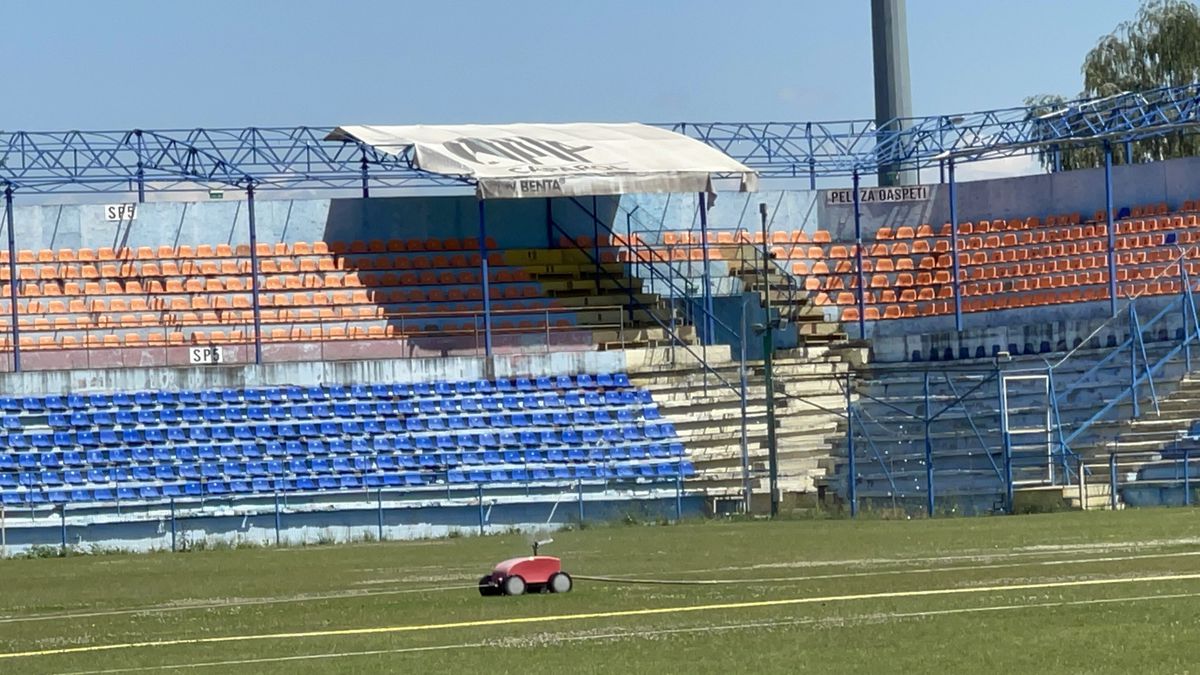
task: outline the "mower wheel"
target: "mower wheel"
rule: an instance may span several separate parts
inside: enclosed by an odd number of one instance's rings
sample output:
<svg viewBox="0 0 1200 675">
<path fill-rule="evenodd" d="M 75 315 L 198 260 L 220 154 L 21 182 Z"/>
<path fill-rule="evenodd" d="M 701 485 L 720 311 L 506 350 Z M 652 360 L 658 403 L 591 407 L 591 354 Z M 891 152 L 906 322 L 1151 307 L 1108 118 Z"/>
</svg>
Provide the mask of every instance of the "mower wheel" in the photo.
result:
<svg viewBox="0 0 1200 675">
<path fill-rule="evenodd" d="M 501 591 L 499 588 L 492 584 L 491 575 L 484 575 L 479 581 L 479 591 L 481 596 L 487 597 L 499 595 Z"/>
<path fill-rule="evenodd" d="M 565 593 L 570 591 L 573 586 L 573 582 L 570 576 L 564 572 L 559 572 L 552 575 L 547 582 L 547 587 L 551 593 Z"/>
<path fill-rule="evenodd" d="M 526 589 L 526 582 L 522 577 L 514 575 L 504 579 L 501 587 L 505 595 L 512 596 L 518 596 L 523 594 Z"/>
</svg>

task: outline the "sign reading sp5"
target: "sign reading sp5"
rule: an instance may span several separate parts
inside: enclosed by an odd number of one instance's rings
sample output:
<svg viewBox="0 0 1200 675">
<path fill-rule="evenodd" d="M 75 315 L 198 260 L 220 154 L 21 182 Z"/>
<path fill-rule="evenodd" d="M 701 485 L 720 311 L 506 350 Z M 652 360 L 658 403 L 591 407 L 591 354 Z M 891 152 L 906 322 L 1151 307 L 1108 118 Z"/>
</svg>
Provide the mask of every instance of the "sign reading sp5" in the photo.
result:
<svg viewBox="0 0 1200 675">
<path fill-rule="evenodd" d="M 222 347 L 218 346 L 209 346 L 207 347 L 194 347 L 189 349 L 189 359 L 191 364 L 205 365 L 218 364 L 223 363 Z"/>
<path fill-rule="evenodd" d="M 137 215 L 137 203 L 128 203 L 126 204 L 112 204 L 104 206 L 105 221 L 132 221 L 136 219 Z"/>
</svg>

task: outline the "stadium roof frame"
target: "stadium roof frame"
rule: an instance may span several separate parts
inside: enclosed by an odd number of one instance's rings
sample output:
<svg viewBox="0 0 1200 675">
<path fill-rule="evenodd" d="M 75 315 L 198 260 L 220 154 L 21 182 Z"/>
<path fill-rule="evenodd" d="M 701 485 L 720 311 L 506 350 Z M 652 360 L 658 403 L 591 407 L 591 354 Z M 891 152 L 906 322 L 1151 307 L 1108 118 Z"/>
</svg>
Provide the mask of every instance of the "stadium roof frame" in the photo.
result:
<svg viewBox="0 0 1200 675">
<path fill-rule="evenodd" d="M 244 188 L 253 184 L 258 190 L 326 190 L 357 191 L 366 197 L 373 188 L 394 190 L 472 185 L 468 177 L 431 174 L 416 168 L 409 153 L 384 152 L 355 140 L 324 140 L 335 127 L 317 126 L 260 127 L 106 131 L 30 131 L 0 132 L 0 182 L 23 195 L 62 194 L 118 195 L 183 192 L 212 187 Z M 812 122 L 683 122 L 655 124 L 707 143 L 769 179 L 806 178 L 815 189 L 817 178 L 847 177 L 875 172 L 881 168 L 916 169 L 942 165 L 948 157 L 974 161 L 1048 150 L 1054 158 L 1059 147 L 1091 143 L 1124 143 L 1192 130 L 1200 123 L 1200 84 L 1192 84 L 1069 102 L 1046 114 L 1043 107 L 1017 107 L 960 114 L 896 119 L 880 127 L 868 120 Z"/>
</svg>

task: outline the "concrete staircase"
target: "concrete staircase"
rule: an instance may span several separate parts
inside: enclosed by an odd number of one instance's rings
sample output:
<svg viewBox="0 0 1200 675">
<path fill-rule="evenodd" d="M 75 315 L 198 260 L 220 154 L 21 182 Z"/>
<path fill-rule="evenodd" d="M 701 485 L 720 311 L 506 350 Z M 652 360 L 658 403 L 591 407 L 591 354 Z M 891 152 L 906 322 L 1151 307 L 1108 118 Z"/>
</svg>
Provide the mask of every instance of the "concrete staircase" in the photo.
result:
<svg viewBox="0 0 1200 675">
<path fill-rule="evenodd" d="M 1122 474 L 1136 472 L 1148 463 L 1161 459 L 1163 450 L 1185 433 L 1194 421 L 1200 418 L 1200 376 L 1193 372 L 1186 375 L 1164 397 L 1160 382 L 1159 411 L 1155 412 L 1152 401 L 1141 400 L 1141 417 L 1099 422 L 1093 425 L 1092 442 L 1073 447 L 1090 469 L 1087 486 L 1086 508 L 1110 508 L 1108 466 L 1110 453 L 1117 452 Z M 1063 494 L 1074 506 L 1085 503 L 1078 494 L 1072 496 L 1067 489 Z M 1118 493 L 1118 508 L 1125 507 Z"/>
<path fill-rule="evenodd" d="M 730 275 L 739 279 L 746 290 L 758 294 L 764 307 L 768 293 L 773 307 L 778 310 L 780 316 L 796 326 L 801 345 L 828 345 L 844 341 L 847 335 L 839 322 L 827 319 L 825 312 L 813 303 L 810 293 L 806 291 L 800 280 L 773 262 L 768 267 L 768 273 L 764 279 L 763 271 L 762 248 L 744 244 L 718 247 L 722 256 L 729 265 Z"/>
<path fill-rule="evenodd" d="M 743 488 L 741 454 L 742 420 L 740 388 L 740 366 L 736 361 L 715 359 L 710 356 L 711 373 L 696 365 L 665 366 L 630 373 L 635 386 L 650 388 L 664 416 L 674 422 L 699 472 L 689 487 L 703 489 L 710 497 L 741 496 Z M 840 383 L 849 367 L 843 354 L 825 347 L 810 347 L 779 354 L 774 361 L 776 400 L 776 428 L 780 490 L 784 493 L 807 493 L 815 490 L 815 481 L 823 475 L 846 403 Z M 768 488 L 768 460 L 766 398 L 762 362 L 747 363 L 747 381 L 745 427 L 752 491 L 765 494 Z"/>
</svg>

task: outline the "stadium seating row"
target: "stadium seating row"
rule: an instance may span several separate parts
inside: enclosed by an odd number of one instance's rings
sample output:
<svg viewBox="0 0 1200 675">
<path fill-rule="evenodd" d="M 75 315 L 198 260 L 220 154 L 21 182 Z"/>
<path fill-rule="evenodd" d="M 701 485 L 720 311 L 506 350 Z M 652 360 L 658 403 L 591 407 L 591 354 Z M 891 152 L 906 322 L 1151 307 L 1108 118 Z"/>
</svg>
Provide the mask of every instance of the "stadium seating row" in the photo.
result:
<svg viewBox="0 0 1200 675">
<path fill-rule="evenodd" d="M 868 321 L 942 315 L 953 312 L 953 256 L 957 255 L 963 311 L 972 312 L 1108 299 L 1108 230 L 1102 211 L 1091 221 L 1083 221 L 1079 214 L 959 223 L 958 252 L 952 252 L 949 223 L 936 230 L 929 225 L 878 228 L 873 242 L 864 244 L 861 259 L 861 282 L 865 290 L 863 315 Z M 1200 273 L 1200 231 L 1195 202 L 1189 201 L 1174 215 L 1164 203 L 1122 209 L 1114 226 L 1118 297 L 1177 293 L 1181 290 L 1179 258 L 1183 259 L 1189 274 Z M 833 242 L 829 232 L 818 230 L 814 232 L 772 232 L 772 255 L 810 291 L 814 304 L 839 306 L 842 321 L 858 321 L 857 292 L 860 283 L 856 245 Z M 699 239 L 694 233 L 663 233 L 663 259 L 697 259 Z M 763 242 L 747 233 L 717 232 L 718 245 L 710 250 L 711 259 L 723 258 L 720 242 Z"/>
<path fill-rule="evenodd" d="M 477 483 L 536 483 L 540 481 L 676 479 L 695 473 L 673 424 L 663 419 L 647 390 L 634 388 L 625 374 L 608 374 L 409 384 L 329 385 L 103 393 L 0 398 L 0 501 L 11 506 L 260 494 L 287 491 L 333 490 Z"/>
</svg>

